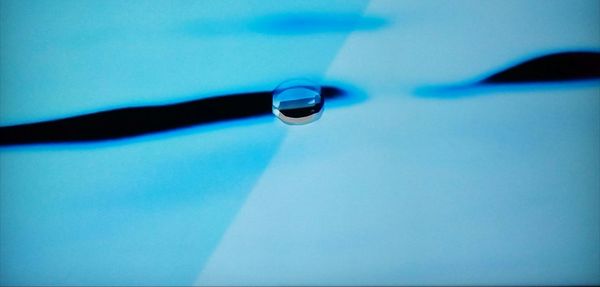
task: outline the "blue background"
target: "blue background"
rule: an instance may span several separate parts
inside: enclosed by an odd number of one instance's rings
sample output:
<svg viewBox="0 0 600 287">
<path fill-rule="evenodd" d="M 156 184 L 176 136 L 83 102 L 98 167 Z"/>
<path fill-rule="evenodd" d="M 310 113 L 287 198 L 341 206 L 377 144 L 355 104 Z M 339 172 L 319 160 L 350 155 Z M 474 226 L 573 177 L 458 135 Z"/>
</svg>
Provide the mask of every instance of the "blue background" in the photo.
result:
<svg viewBox="0 0 600 287">
<path fill-rule="evenodd" d="M 430 91 L 475 80 L 525 60 L 551 52 L 600 49 L 600 1 L 238 1 L 18 1 L 0 0 L 0 125 L 33 122 L 134 105 L 165 104 L 222 94 L 271 89 L 289 78 L 306 77 L 348 88 L 350 100 L 327 103 L 321 120 L 306 126 L 288 126 L 269 116 L 207 125 L 111 142 L 10 147 L 0 149 L 0 284 L 5 285 L 198 285 L 513 284 L 600 284 L 600 93 L 597 81 L 492 87 L 431 96 Z"/>
</svg>

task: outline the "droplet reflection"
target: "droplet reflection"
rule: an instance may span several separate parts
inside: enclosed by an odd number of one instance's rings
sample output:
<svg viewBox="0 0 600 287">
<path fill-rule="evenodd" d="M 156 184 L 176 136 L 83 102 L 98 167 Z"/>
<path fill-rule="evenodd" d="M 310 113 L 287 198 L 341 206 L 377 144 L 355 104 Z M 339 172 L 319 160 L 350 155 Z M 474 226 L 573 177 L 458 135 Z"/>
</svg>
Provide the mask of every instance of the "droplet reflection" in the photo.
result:
<svg viewBox="0 0 600 287">
<path fill-rule="evenodd" d="M 284 82 L 275 88 L 273 92 L 273 99 L 272 110 L 274 115 L 287 124 L 294 125 L 308 124 L 319 119 L 323 110 L 324 100 L 321 95 L 321 89 L 319 85 L 311 81 L 302 79 L 297 79 Z"/>
</svg>

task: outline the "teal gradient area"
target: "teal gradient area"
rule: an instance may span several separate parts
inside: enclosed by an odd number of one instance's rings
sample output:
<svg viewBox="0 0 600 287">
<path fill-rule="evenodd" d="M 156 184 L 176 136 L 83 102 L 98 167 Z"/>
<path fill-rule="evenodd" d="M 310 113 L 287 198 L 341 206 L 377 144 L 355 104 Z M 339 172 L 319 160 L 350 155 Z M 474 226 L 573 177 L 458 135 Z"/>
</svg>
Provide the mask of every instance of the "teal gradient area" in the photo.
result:
<svg viewBox="0 0 600 287">
<path fill-rule="evenodd" d="M 239 208 L 244 202 L 248 192 L 269 162 L 285 134 L 285 128 L 273 119 L 243 121 L 232 128 L 198 128 L 159 137 L 132 140 L 109 144 L 44 146 L 6 150 L 0 153 L 0 251 L 2 263 L 0 267 L 0 282 L 5 285 L 189 285 L 193 281 Z"/>
</svg>

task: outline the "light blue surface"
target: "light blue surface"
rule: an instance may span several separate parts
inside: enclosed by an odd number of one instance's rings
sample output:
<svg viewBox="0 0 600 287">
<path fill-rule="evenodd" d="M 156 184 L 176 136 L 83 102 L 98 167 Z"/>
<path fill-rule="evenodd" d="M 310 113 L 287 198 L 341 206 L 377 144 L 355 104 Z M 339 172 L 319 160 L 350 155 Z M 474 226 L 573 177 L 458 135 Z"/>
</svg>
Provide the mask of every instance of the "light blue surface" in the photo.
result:
<svg viewBox="0 0 600 287">
<path fill-rule="evenodd" d="M 370 33 L 351 34 L 329 68 L 326 77 L 342 79 L 366 90 L 367 100 L 351 107 L 325 111 L 321 120 L 311 125 L 290 129 L 277 154 L 263 173 L 195 283 L 199 284 L 316 285 L 481 285 L 598 284 L 600 276 L 600 96 L 598 81 L 555 84 L 477 88 L 424 98 L 425 88 L 461 85 L 541 54 L 577 49 L 597 51 L 600 44 L 600 3 L 591 1 L 569 2 L 506 1 L 466 2 L 371 2 L 364 15 L 388 15 L 396 25 Z"/>
<path fill-rule="evenodd" d="M 26 146 L 0 149 L 0 283 L 4 285 L 133 285 L 454 284 L 599 284 L 600 276 L 600 93 L 597 82 L 475 89 L 455 97 L 426 97 L 427 89 L 465 83 L 539 54 L 573 49 L 600 50 L 600 2 L 596 1 L 370 1 L 244 1 L 158 2 L 115 1 L 0 1 L 0 125 L 5 125 L 57 118 L 125 106 L 170 103 L 229 93 L 271 89 L 285 79 L 308 76 L 349 88 L 349 98 L 327 106 L 320 120 L 307 126 L 289 127 L 270 117 L 220 123 L 106 143 Z"/>
<path fill-rule="evenodd" d="M 290 282 L 301 285 L 366 285 L 511 284 L 528 285 L 551 284 L 593 284 L 598 281 L 600 261 L 600 226 L 599 222 L 600 178 L 600 93 L 596 87 L 561 89 L 545 87 L 530 91 L 488 91 L 478 97 L 444 100 L 389 96 L 350 108 L 326 111 L 319 122 L 290 130 L 280 149 L 253 189 L 246 202 L 197 280 L 202 285 L 233 284 L 280 285 Z M 337 128 L 348 124 L 352 129 Z"/>
</svg>

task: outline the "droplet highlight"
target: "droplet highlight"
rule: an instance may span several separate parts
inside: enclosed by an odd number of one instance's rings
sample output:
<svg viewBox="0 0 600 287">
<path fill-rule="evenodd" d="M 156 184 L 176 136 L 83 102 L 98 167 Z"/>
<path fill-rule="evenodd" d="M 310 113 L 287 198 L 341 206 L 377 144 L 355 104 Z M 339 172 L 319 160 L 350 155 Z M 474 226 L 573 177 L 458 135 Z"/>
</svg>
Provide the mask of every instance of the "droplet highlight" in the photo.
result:
<svg viewBox="0 0 600 287">
<path fill-rule="evenodd" d="M 273 114 L 286 124 L 295 125 L 301 125 L 313 122 L 320 118 L 323 110 L 324 103 L 324 99 L 321 95 L 321 86 L 309 80 L 301 79 L 283 82 L 274 89 L 273 94 L 272 108 Z"/>
</svg>

